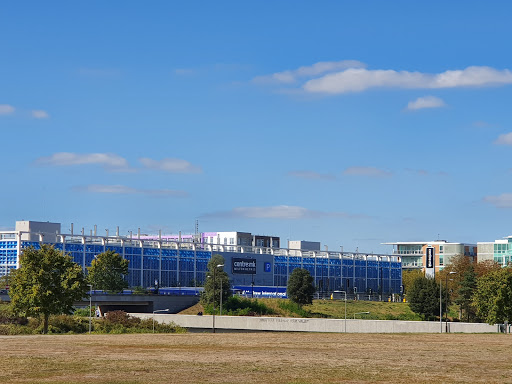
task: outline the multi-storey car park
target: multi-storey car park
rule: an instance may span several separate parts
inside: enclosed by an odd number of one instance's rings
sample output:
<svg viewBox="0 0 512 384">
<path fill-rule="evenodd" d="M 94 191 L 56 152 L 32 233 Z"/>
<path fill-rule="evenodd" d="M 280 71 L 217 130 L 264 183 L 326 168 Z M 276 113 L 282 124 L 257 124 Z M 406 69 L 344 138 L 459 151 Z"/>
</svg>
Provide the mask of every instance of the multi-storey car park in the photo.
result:
<svg viewBox="0 0 512 384">
<path fill-rule="evenodd" d="M 107 250 L 115 251 L 129 261 L 129 273 L 125 277 L 130 287 L 151 287 L 157 282 L 160 287 L 194 287 L 203 285 L 207 274 L 207 264 L 213 254 L 219 254 L 225 258 L 224 269 L 228 274 L 235 289 L 250 288 L 257 295 L 262 292 L 284 292 L 289 276 L 295 268 L 306 268 L 313 277 L 318 291 L 327 294 L 336 291 L 345 291 L 349 293 L 380 293 L 386 295 L 400 292 L 402 281 L 402 266 L 400 257 L 386 255 L 345 252 L 321 251 L 319 242 L 290 242 L 294 248 L 279 248 L 279 237 L 258 236 L 245 232 L 209 232 L 186 236 L 144 236 L 138 235 L 120 236 L 118 230 L 114 236 L 99 236 L 91 231 L 88 236 L 83 229 L 80 234 L 63 234 L 59 223 L 27 221 L 17 221 L 15 231 L 0 231 L 0 275 L 5 275 L 11 269 L 20 267 L 20 253 L 27 247 L 40 248 L 41 244 L 49 244 L 66 253 L 85 270 L 97 255 Z"/>
</svg>

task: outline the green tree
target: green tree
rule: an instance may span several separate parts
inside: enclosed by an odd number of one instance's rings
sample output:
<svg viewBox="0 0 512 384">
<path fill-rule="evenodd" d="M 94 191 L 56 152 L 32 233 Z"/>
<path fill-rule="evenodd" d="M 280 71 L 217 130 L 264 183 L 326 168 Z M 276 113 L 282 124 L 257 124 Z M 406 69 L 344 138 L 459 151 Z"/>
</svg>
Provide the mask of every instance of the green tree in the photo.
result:
<svg viewBox="0 0 512 384">
<path fill-rule="evenodd" d="M 474 303 L 478 317 L 490 324 L 495 324 L 504 323 L 505 321 L 512 322 L 512 269 L 508 267 L 497 270 L 494 270 L 484 275 L 478 279 L 476 291 L 474 295 Z"/>
<path fill-rule="evenodd" d="M 97 289 L 117 293 L 128 287 L 128 284 L 123 276 L 128 274 L 128 267 L 129 261 L 122 258 L 122 256 L 111 250 L 107 250 L 107 251 L 99 254 L 93 259 L 90 267 L 88 267 L 88 279 L 94 290 Z"/>
<path fill-rule="evenodd" d="M 10 272 L 13 270 L 9 269 L 5 275 L 1 276 L 0 277 L 0 289 L 8 289 L 9 285 L 10 287 L 11 276 Z"/>
<path fill-rule="evenodd" d="M 50 315 L 66 313 L 72 313 L 73 303 L 82 299 L 87 296 L 87 283 L 81 267 L 72 261 L 72 258 L 48 245 L 42 245 L 39 251 L 31 247 L 24 249 L 20 257 L 20 268 L 11 272 L 10 295 L 13 308 L 16 313 L 25 316 L 43 316 L 43 334 L 48 332 L 48 319 Z"/>
<path fill-rule="evenodd" d="M 423 271 L 419 270 L 403 270 L 402 273 L 402 282 L 404 289 L 403 294 L 407 294 L 409 289 L 413 284 L 415 280 L 424 277 L 424 275 Z"/>
<path fill-rule="evenodd" d="M 287 295 L 290 300 L 300 305 L 311 304 L 312 302 L 313 296 L 316 290 L 313 283 L 313 278 L 308 270 L 300 268 L 295 268 L 292 272 L 288 280 L 287 289 Z"/>
<path fill-rule="evenodd" d="M 439 284 L 432 278 L 422 277 L 415 280 L 412 285 L 408 290 L 408 294 L 407 294 L 409 305 L 412 311 L 420 315 L 425 320 L 429 320 L 440 314 L 439 311 Z M 446 292 L 446 288 L 442 290 L 443 311 L 446 307 L 445 297 Z"/>
<path fill-rule="evenodd" d="M 471 264 L 465 272 L 461 281 L 460 280 L 457 299 L 456 297 L 455 302 L 460 308 L 461 314 L 465 317 L 467 322 L 468 322 L 474 319 L 476 315 L 475 309 L 473 305 L 473 296 L 477 286 L 477 281 L 476 274 L 472 265 Z"/>
<path fill-rule="evenodd" d="M 221 292 L 221 285 L 222 287 L 222 298 L 224 303 L 231 295 L 231 286 L 228 275 L 224 270 L 225 260 L 220 254 L 213 254 L 207 266 L 208 270 L 206 280 L 204 284 L 204 290 L 201 297 L 201 301 L 203 305 L 211 305 L 215 302 L 215 307 L 219 309 Z M 222 265 L 222 267 L 217 267 L 218 265 Z"/>
</svg>

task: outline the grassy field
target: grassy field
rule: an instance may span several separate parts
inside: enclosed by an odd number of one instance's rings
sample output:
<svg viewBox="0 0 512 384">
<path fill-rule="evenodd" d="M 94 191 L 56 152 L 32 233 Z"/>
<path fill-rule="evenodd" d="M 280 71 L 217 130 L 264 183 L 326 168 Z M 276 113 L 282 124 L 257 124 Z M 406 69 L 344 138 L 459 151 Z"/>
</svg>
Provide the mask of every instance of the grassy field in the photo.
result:
<svg viewBox="0 0 512 384">
<path fill-rule="evenodd" d="M 405 383 L 512 383 L 512 361 L 508 358 L 512 350 L 512 336 L 501 334 L 476 334 L 383 335 L 276 333 L 206 333 L 202 334 L 172 334 L 25 336 L 0 336 L 0 351 L 2 358 L 1 383 L 240 383 L 288 383 L 292 384 L 349 382 L 354 383 L 376 382 Z"/>
<path fill-rule="evenodd" d="M 361 301 L 347 300 L 347 317 L 352 319 L 355 313 L 370 312 L 369 314 L 360 314 L 356 317 L 366 319 L 389 320 L 422 320 L 419 316 L 413 313 L 410 309 L 408 303 L 399 303 L 368 301 Z M 276 316 L 289 317 L 300 317 L 305 314 L 308 317 L 344 318 L 345 314 L 345 305 L 344 301 L 338 300 L 313 300 L 313 304 L 304 306 L 305 313 L 297 311 L 293 311 L 293 306 L 282 305 L 289 300 L 280 299 L 259 299 L 258 301 L 263 303 L 274 311 Z M 204 309 L 200 304 L 181 312 L 183 314 L 196 314 Z"/>
</svg>

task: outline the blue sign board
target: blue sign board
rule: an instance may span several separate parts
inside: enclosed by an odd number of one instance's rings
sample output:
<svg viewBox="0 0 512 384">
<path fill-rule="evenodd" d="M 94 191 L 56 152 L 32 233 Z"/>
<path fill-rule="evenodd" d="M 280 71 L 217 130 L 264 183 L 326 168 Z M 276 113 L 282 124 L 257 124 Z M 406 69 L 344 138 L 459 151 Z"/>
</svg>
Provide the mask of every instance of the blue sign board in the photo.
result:
<svg viewBox="0 0 512 384">
<path fill-rule="evenodd" d="M 271 263 L 269 262 L 265 262 L 264 265 L 264 272 L 271 272 Z"/>
</svg>

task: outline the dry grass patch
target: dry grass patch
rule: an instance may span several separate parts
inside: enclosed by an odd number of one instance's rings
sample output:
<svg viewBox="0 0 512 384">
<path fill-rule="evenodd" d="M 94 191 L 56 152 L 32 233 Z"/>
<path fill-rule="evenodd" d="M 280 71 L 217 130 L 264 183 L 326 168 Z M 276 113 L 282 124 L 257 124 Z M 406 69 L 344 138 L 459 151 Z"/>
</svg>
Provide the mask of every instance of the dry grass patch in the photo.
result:
<svg viewBox="0 0 512 384">
<path fill-rule="evenodd" d="M 512 336 L 496 334 L 488 335 L 402 335 L 271 333 L 227 333 L 205 334 L 161 334 L 30 336 L 0 337 L 0 352 L 3 357 L 2 383 L 241 383 L 293 383 L 297 384 L 351 382 L 433 383 L 445 382 L 464 383 L 470 382 L 494 383 L 512 382 L 512 363 L 508 358 L 512 350 Z"/>
</svg>

